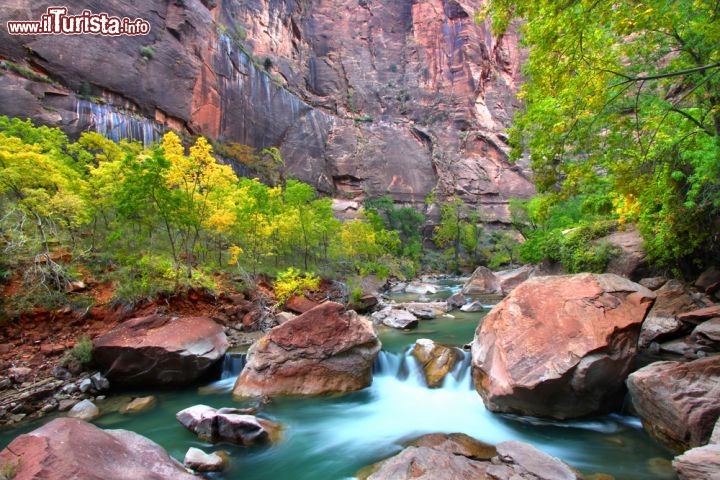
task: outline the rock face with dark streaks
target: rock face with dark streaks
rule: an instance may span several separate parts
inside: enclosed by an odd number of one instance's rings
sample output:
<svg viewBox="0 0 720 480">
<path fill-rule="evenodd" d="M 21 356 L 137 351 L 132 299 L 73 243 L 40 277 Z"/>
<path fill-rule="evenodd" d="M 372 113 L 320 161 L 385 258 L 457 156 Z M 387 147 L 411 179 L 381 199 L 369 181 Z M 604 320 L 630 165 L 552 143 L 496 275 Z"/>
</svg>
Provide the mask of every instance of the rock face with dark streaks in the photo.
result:
<svg viewBox="0 0 720 480">
<path fill-rule="evenodd" d="M 292 176 L 317 186 L 320 190 L 347 200 L 388 194 L 398 201 L 420 206 L 433 188 L 441 196 L 458 195 L 489 221 L 508 221 L 508 198 L 529 196 L 534 191 L 522 164 L 512 166 L 507 163 L 507 143 L 503 133 L 519 104 L 515 97 L 519 82 L 522 54 L 513 30 L 499 39 L 491 34 L 488 23 L 475 23 L 474 14 L 484 3 L 480 0 L 375 0 L 361 3 L 342 0 L 262 0 L 210 2 L 152 0 L 148 2 L 79 2 L 72 0 L 64 3 L 71 15 L 86 9 L 120 17 L 141 18 L 151 23 L 150 34 L 133 36 L 67 35 L 12 36 L 0 30 L 0 55 L 14 65 L 27 67 L 38 76 L 16 73 L 7 62 L 0 80 L 0 114 L 34 118 L 40 123 L 60 126 L 70 133 L 96 129 L 113 137 L 127 136 L 148 141 L 158 138 L 160 128 L 180 129 L 225 142 L 238 142 L 260 148 L 278 146 Z M 4 19 L 37 20 L 53 2 L 18 0 L 4 8 Z"/>
</svg>

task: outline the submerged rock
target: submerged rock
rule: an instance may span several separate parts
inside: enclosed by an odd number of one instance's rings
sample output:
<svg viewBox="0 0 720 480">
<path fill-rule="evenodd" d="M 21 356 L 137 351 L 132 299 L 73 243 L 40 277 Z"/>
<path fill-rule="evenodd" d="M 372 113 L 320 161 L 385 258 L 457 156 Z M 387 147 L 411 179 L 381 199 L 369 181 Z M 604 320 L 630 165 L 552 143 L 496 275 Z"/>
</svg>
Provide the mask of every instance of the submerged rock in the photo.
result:
<svg viewBox="0 0 720 480">
<path fill-rule="evenodd" d="M 33 479 L 54 480 L 138 479 L 159 480 L 188 480 L 198 478 L 190 474 L 161 447 L 145 437 L 126 430 L 104 430 L 80 420 L 67 418 L 58 418 L 31 432 L 17 437 L 0 454 L 0 465 L 14 465 L 16 470 L 12 480 L 29 480 Z"/>
<path fill-rule="evenodd" d="M 704 445 L 709 441 L 714 426 L 720 414 L 720 355 L 687 362 L 655 362 L 635 372 L 628 377 L 627 383 L 632 403 L 642 421 L 644 428 L 650 435 L 669 448 L 677 452 Z"/>
<path fill-rule="evenodd" d="M 642 322 L 655 297 L 654 293 L 635 283 L 612 274 L 581 274 L 575 275 L 531 278 L 519 286 L 507 297 L 492 309 L 476 332 L 472 346 L 474 384 L 489 410 L 563 419 L 584 416 L 612 409 L 622 401 L 623 384 L 637 351 L 637 340 Z"/>
<path fill-rule="evenodd" d="M 157 403 L 157 397 L 150 395 L 152 396 L 148 396 L 135 398 L 125 405 L 120 409 L 120 413 L 125 414 L 134 414 L 146 411 L 154 408 Z"/>
<path fill-rule="evenodd" d="M 197 435 L 202 440 L 213 442 L 225 441 L 244 446 L 255 445 L 261 445 L 275 442 L 279 439 L 282 428 L 278 423 L 249 414 L 244 410 L 229 408 L 216 409 L 205 405 L 198 405 L 182 410 L 176 414 L 177 420 L 185 427 Z"/>
<path fill-rule="evenodd" d="M 91 401 L 87 399 L 84 399 L 73 406 L 68 413 L 68 417 L 74 418 L 86 421 L 90 421 L 100 416 L 100 411 L 98 407 Z"/>
<path fill-rule="evenodd" d="M 343 305 L 333 302 L 327 302 L 274 328 L 265 336 L 252 345 L 248 353 L 247 362 L 233 389 L 233 396 L 237 398 L 282 395 L 312 395 L 359 390 L 368 386 L 372 381 L 372 367 L 381 345 L 371 322 L 358 316 L 354 311 L 343 312 Z"/>
<path fill-rule="evenodd" d="M 455 348 L 434 343 L 431 339 L 418 339 L 415 344 L 412 350 L 412 355 L 420 364 L 428 387 L 433 388 L 441 387 L 446 377 L 453 369 L 464 357 L 463 353 Z"/>
<path fill-rule="evenodd" d="M 101 366 L 110 380 L 119 384 L 133 386 L 151 386 L 188 385 L 199 379 L 222 359 L 228 347 L 228 342 L 222 327 L 208 317 L 172 317 L 160 315 L 154 315 L 126 321 L 107 334 L 93 340 L 93 360 Z"/>
</svg>

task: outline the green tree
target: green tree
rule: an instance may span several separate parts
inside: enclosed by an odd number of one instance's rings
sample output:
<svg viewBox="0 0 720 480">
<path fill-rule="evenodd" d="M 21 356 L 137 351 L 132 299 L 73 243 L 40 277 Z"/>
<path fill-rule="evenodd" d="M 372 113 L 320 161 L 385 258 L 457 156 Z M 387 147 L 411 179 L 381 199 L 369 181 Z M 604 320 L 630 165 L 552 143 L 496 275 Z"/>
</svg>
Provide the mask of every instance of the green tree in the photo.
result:
<svg viewBox="0 0 720 480">
<path fill-rule="evenodd" d="M 438 247 L 444 249 L 446 254 L 452 258 L 450 267 L 458 274 L 462 265 L 466 263 L 473 267 L 478 261 L 479 252 L 483 230 L 480 226 L 477 213 L 471 211 L 457 196 L 448 201 L 441 203 L 441 217 L 440 224 L 435 228 L 433 240 Z"/>
<path fill-rule="evenodd" d="M 337 228 L 337 224 L 334 220 L 331 205 L 331 199 L 317 199 L 315 189 L 310 185 L 294 180 L 288 180 L 285 186 L 283 196 L 284 211 L 280 219 L 282 223 L 281 228 L 281 235 L 286 241 L 291 250 L 291 254 L 298 250 L 302 260 L 304 269 L 308 270 L 311 259 L 316 255 L 318 251 L 323 250 L 327 240 L 327 236 Z"/>
<path fill-rule="evenodd" d="M 530 2 L 515 0 L 492 0 L 489 6 L 496 32 L 504 32 L 515 18 L 523 19 L 521 29 L 523 41 L 530 49 L 525 71 L 528 80 L 520 93 L 526 107 L 517 117 L 510 135 L 515 157 L 529 150 L 538 189 L 557 203 L 579 194 L 602 196 L 612 201 L 619 221 L 637 221 L 650 256 L 660 265 L 678 265 L 693 257 L 717 257 L 720 240 L 718 220 L 720 212 L 720 9 L 717 2 L 690 0 L 634 0 L 615 2 L 542 0 Z"/>
<path fill-rule="evenodd" d="M 58 290 L 64 289 L 67 280 L 64 270 L 52 260 L 50 253 L 50 234 L 59 238 L 59 229 L 52 227 L 59 226 L 68 232 L 87 222 L 84 194 L 88 187 L 82 176 L 81 170 L 64 150 L 67 139 L 59 130 L 45 127 L 34 127 L 31 123 L 0 116 L 0 196 L 6 199 L 4 218 L 14 218 L 18 221 L 13 228 L 23 236 L 27 231 L 25 224 L 33 224 L 37 232 L 32 243 L 38 245 L 36 253 L 42 256 L 34 263 L 48 267 L 38 271 L 40 283 Z M 6 239 L 6 252 L 12 247 Z"/>
<path fill-rule="evenodd" d="M 390 196 L 365 199 L 364 206 L 368 213 L 367 217 L 370 222 L 377 225 L 377 228 L 397 231 L 401 242 L 401 252 L 398 253 L 415 261 L 419 261 L 422 255 L 422 228 L 426 220 L 425 216 L 412 207 L 397 207 Z"/>
<path fill-rule="evenodd" d="M 173 191 L 177 199 L 176 207 L 173 212 L 173 220 L 179 231 L 179 237 L 187 270 L 187 277 L 192 278 L 192 266 L 197 260 L 198 248 L 204 231 L 213 230 L 217 233 L 227 232 L 235 220 L 231 194 L 238 180 L 230 166 L 219 164 L 212 155 L 212 147 L 204 137 L 199 137 L 189 150 L 190 156 L 185 156 L 179 137 L 170 131 L 163 138 L 161 146 L 164 156 L 170 164 L 165 175 L 166 183 Z"/>
<path fill-rule="evenodd" d="M 240 180 L 236 204 L 236 215 L 237 221 L 232 229 L 238 255 L 234 255 L 237 265 L 241 266 L 247 261 L 252 273 L 256 274 L 266 259 L 276 254 L 277 250 L 275 244 L 277 225 L 276 218 L 281 209 L 282 191 L 280 187 L 269 187 L 258 180 L 244 178 Z"/>
</svg>

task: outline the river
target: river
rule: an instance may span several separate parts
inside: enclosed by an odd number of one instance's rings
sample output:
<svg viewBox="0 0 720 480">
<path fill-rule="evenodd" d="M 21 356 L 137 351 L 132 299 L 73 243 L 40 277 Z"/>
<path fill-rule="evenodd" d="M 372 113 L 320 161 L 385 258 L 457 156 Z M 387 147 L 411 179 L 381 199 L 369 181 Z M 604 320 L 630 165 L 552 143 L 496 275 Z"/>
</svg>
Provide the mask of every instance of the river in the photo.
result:
<svg viewBox="0 0 720 480">
<path fill-rule="evenodd" d="M 309 398 L 278 398 L 261 407 L 258 414 L 286 425 L 282 441 L 271 447 L 241 448 L 226 444 L 213 445 L 199 440 L 174 419 L 178 411 L 195 404 L 205 404 L 215 407 L 236 407 L 255 406 L 253 402 L 239 404 L 232 400 L 230 391 L 242 365 L 241 357 L 229 357 L 222 378 L 204 387 L 167 392 L 136 392 L 132 395 L 154 393 L 159 399 L 156 409 L 132 416 L 109 413 L 94 421 L 99 427 L 128 429 L 146 436 L 166 448 L 173 457 L 182 460 L 188 448 L 194 446 L 209 451 L 221 449 L 230 452 L 232 460 L 230 468 L 221 474 L 211 474 L 210 479 L 333 480 L 351 478 L 360 468 L 400 451 L 404 441 L 425 433 L 438 432 L 463 432 L 485 442 L 493 444 L 512 439 L 524 441 L 571 464 L 585 474 L 602 473 L 613 475 L 617 480 L 676 479 L 668 461 L 673 457 L 644 433 L 637 417 L 610 415 L 579 421 L 562 422 L 493 414 L 486 410 L 480 397 L 472 386 L 468 352 L 465 360 L 440 389 L 427 389 L 409 350 L 417 338 L 431 338 L 440 343 L 460 345 L 470 342 L 483 313 L 452 313 L 453 317 L 422 321 L 416 331 L 380 330 L 383 349 L 376 362 L 373 382 L 370 387 L 352 394 Z M 34 424 L 17 430 L 0 432 L 0 446 L 4 447 L 14 436 L 39 424 Z"/>
</svg>

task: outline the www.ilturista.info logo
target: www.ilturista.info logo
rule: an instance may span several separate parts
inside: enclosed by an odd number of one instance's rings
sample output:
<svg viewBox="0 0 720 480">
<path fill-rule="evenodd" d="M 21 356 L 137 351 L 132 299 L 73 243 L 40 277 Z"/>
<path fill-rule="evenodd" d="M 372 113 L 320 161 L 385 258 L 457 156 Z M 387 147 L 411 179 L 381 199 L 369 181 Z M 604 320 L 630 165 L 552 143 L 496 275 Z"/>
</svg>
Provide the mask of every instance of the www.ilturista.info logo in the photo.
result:
<svg viewBox="0 0 720 480">
<path fill-rule="evenodd" d="M 67 15 L 67 7 L 49 7 L 46 14 L 42 14 L 40 21 L 7 21 L 8 32 L 13 35 L 67 34 L 65 35 L 84 34 L 107 35 L 111 36 L 126 35 L 145 35 L 149 33 L 151 28 L 150 23 L 142 19 L 133 19 L 110 16 L 106 13 L 94 14 L 89 10 L 84 10 L 78 15 Z"/>
</svg>

